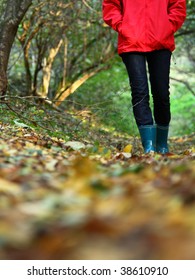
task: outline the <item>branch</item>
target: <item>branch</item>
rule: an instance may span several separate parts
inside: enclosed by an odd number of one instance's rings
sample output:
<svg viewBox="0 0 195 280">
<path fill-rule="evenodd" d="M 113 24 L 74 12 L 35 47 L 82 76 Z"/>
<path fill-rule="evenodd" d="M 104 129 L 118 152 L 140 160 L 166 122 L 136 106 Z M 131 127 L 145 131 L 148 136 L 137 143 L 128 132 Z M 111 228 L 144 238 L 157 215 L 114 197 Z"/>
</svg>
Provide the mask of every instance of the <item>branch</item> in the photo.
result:
<svg viewBox="0 0 195 280">
<path fill-rule="evenodd" d="M 82 74 L 84 75 L 78 79 L 71 84 L 71 86 L 66 89 L 62 89 L 55 97 L 55 99 L 57 99 L 56 103 L 58 107 L 70 94 L 71 94 L 75 92 L 83 83 L 91 77 L 95 75 L 95 74 L 101 70 L 97 69 L 87 73 Z"/>
<path fill-rule="evenodd" d="M 91 10 L 96 12 L 97 14 L 97 10 L 93 9 L 87 2 L 87 0 L 82 0 L 82 1 L 85 6 Z"/>
<path fill-rule="evenodd" d="M 183 83 L 190 92 L 195 96 L 195 92 L 191 87 L 187 81 L 182 80 L 174 78 L 171 77 L 171 80 L 178 82 Z"/>
</svg>

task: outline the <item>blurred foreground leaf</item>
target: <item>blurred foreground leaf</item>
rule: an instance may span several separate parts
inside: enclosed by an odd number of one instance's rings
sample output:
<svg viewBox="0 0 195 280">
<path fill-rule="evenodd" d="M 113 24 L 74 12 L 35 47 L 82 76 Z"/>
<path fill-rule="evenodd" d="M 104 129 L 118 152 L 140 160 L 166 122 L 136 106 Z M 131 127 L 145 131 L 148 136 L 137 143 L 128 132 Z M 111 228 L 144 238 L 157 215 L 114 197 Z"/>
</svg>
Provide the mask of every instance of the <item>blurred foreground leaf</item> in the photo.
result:
<svg viewBox="0 0 195 280">
<path fill-rule="evenodd" d="M 17 129 L 4 125 L 1 133 L 0 144 L 0 259 L 7 259 L 195 259 L 195 179 L 194 150 L 191 137 L 189 150 L 178 146 L 177 153 L 164 156 L 158 154 L 146 155 L 139 151 L 139 142 L 137 152 L 133 144 L 125 144 L 120 140 L 112 139 L 113 144 L 107 146 L 87 141 L 74 141 L 64 142 L 63 140 L 42 135 L 23 127 Z M 177 142 L 175 138 L 171 145 L 180 146 L 181 141 Z"/>
</svg>

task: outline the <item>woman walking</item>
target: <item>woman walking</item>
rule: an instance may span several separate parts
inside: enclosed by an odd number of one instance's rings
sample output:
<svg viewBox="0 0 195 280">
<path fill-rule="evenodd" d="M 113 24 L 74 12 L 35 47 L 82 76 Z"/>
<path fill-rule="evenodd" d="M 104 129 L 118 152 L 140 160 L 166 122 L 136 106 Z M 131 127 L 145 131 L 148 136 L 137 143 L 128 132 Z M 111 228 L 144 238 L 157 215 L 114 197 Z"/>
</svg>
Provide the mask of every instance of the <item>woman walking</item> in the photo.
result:
<svg viewBox="0 0 195 280">
<path fill-rule="evenodd" d="M 170 71 L 170 63 L 172 51 L 175 49 L 174 34 L 182 25 L 186 17 L 186 0 L 103 0 L 103 18 L 106 23 L 118 32 L 118 52 L 122 59 L 126 67 L 129 78 L 132 95 L 132 102 L 134 115 L 140 134 L 143 147 L 145 153 L 156 152 L 164 154 L 169 152 L 167 141 L 170 121 L 171 120 L 170 105 L 169 79 Z M 152 113 L 149 103 L 149 88 L 151 88 L 154 108 Z M 149 80 L 147 76 L 147 66 L 149 73 Z"/>
</svg>

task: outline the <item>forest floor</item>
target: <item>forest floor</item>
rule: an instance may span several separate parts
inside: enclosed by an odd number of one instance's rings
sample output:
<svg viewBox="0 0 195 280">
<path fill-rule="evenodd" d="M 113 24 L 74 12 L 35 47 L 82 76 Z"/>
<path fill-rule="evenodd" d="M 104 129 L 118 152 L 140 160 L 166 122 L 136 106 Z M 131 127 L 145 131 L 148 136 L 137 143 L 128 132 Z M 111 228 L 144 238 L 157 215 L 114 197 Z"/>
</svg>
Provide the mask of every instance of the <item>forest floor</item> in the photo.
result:
<svg viewBox="0 0 195 280">
<path fill-rule="evenodd" d="M 193 135 L 170 139 L 170 149 L 175 152 L 164 156 L 158 154 L 148 155 L 143 155 L 140 141 L 136 137 L 128 139 L 116 136 L 110 138 L 106 136 L 97 144 L 86 141 L 66 141 L 40 134 L 28 127 L 21 127 L 0 123 L 0 259 L 90 259 L 195 259 L 195 166 L 194 162 L 195 148 L 195 136 Z"/>
</svg>

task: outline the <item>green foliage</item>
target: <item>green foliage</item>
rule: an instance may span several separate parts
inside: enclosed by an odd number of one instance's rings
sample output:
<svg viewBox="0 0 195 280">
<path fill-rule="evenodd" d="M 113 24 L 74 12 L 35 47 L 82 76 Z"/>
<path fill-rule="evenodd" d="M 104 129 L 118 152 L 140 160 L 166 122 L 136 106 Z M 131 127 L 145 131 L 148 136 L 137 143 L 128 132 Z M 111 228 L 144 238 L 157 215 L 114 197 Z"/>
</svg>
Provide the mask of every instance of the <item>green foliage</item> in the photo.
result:
<svg viewBox="0 0 195 280">
<path fill-rule="evenodd" d="M 10 124 L 17 128 L 27 128 L 31 130 L 34 130 L 44 135 L 48 135 L 66 140 L 73 139 L 75 131 L 78 124 L 77 120 L 69 115 L 63 115 L 58 113 L 53 110 L 48 106 L 44 106 L 40 104 L 32 104 L 26 101 L 19 100 L 16 102 L 9 101 L 6 106 L 6 104 L 0 104 L 0 118 L 2 123 L 6 124 Z M 69 127 L 71 123 L 71 128 Z"/>
<path fill-rule="evenodd" d="M 194 120 L 195 118 L 194 105 L 195 99 L 193 95 L 187 91 L 185 86 L 180 84 L 176 84 L 174 88 L 174 92 L 171 96 L 172 112 L 172 134 L 175 135 L 179 135 L 190 134 L 194 132 L 195 132 L 195 124 Z"/>
</svg>

